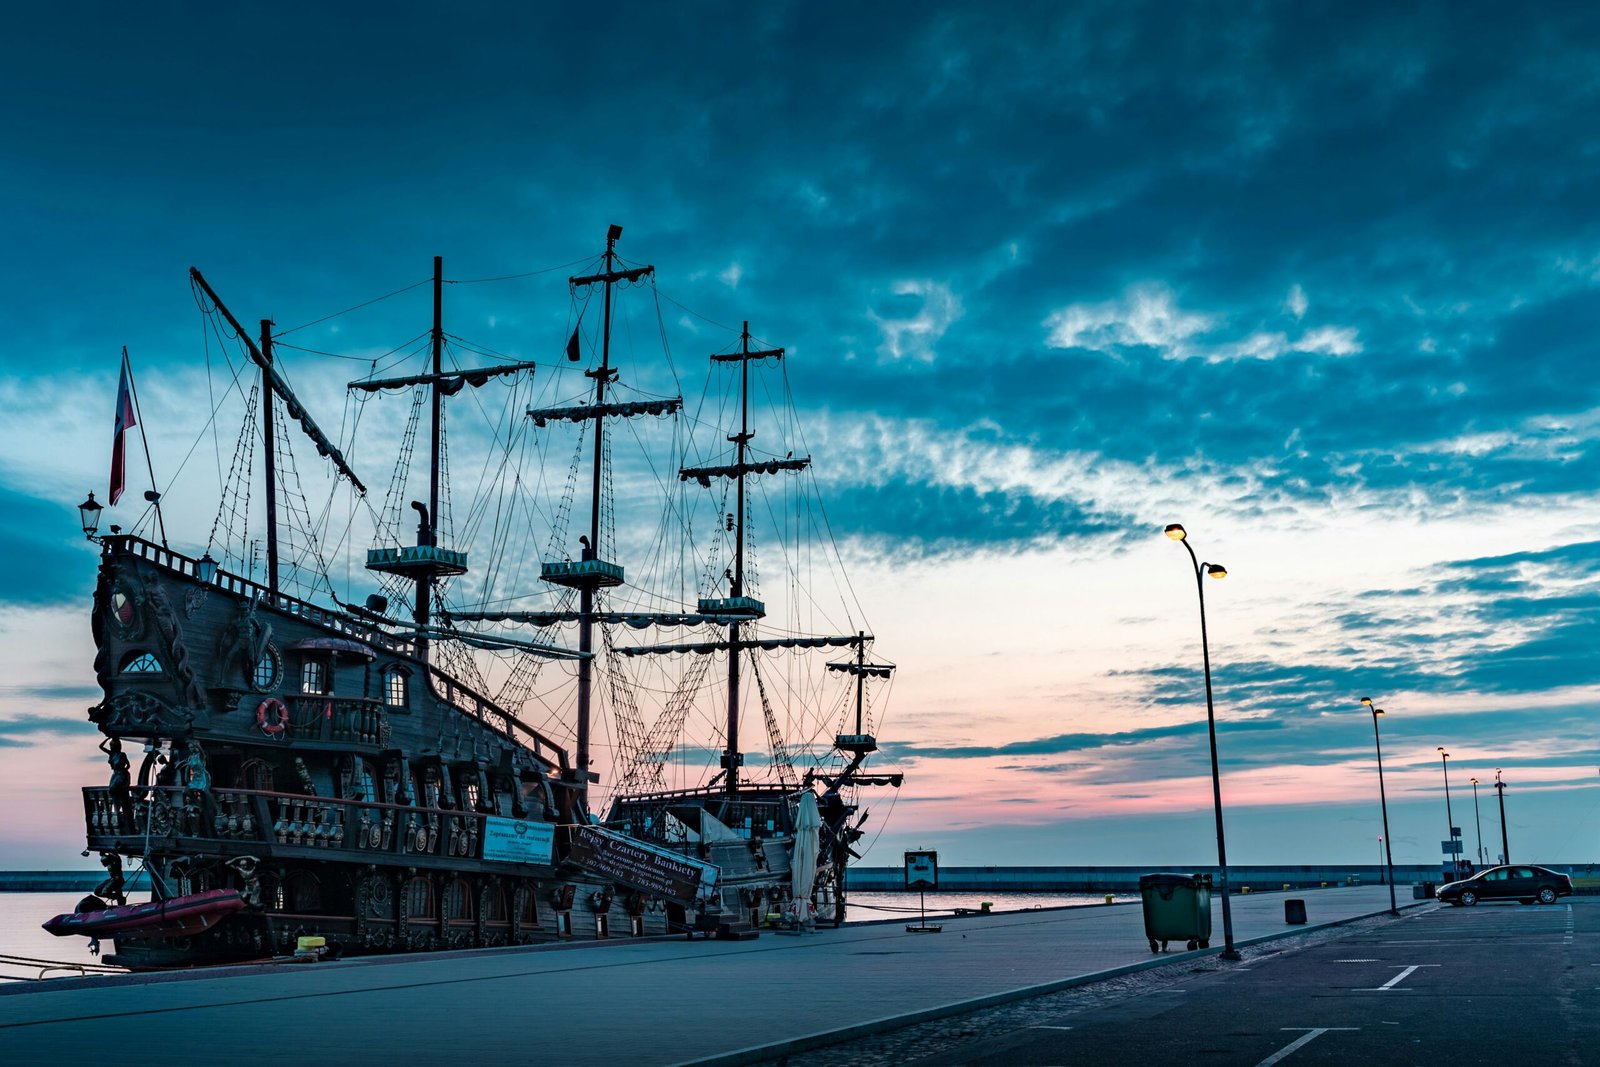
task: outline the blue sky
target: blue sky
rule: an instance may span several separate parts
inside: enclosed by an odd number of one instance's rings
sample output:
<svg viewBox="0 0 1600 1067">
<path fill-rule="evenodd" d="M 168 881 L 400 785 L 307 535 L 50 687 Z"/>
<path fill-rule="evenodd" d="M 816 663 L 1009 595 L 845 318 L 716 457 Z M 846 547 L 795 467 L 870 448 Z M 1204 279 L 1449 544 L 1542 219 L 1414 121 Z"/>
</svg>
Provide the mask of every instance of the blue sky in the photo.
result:
<svg viewBox="0 0 1600 1067">
<path fill-rule="evenodd" d="M 174 469 L 204 420 L 203 348 L 185 270 L 199 264 L 244 319 L 296 324 L 424 278 L 436 253 L 452 277 L 497 277 L 588 257 L 609 222 L 625 225 L 624 252 L 658 266 L 660 292 L 699 313 L 665 318 L 680 359 L 726 339 L 706 320 L 751 326 L 795 353 L 790 372 L 839 529 L 862 561 L 858 593 L 900 675 L 882 735 L 911 777 L 869 861 L 895 864 L 900 846 L 939 847 L 949 862 L 1204 862 L 1212 853 L 1194 596 L 1186 555 L 1159 535 L 1176 520 L 1231 571 L 1209 591 L 1231 855 L 1241 862 L 1366 861 L 1378 829 L 1365 694 L 1390 708 L 1384 721 L 1397 861 L 1431 861 L 1444 825 L 1436 745 L 1451 748 L 1453 786 L 1506 768 L 1514 850 L 1556 862 L 1600 860 L 1600 841 L 1571 828 L 1600 810 L 1593 633 L 1600 606 L 1600 376 L 1593 370 L 1600 297 L 1600 16 L 1578 6 L 1012 4 L 734 5 L 384 5 L 79 6 L 66 16 L 17 11 L 0 46 L 1 243 L 9 259 L 0 346 L 0 663 L 0 769 L 10 786 L 53 797 L 63 819 L 0 832 L 0 864 L 65 866 L 78 850 L 72 787 L 102 776 L 82 708 L 92 697 L 84 610 L 93 572 L 70 507 L 103 478 L 119 347 L 131 348 L 148 414 L 161 417 L 157 468 Z M 495 350 L 542 359 L 568 326 L 560 284 L 452 286 L 450 320 Z M 397 343 L 422 328 L 420 300 L 387 302 L 356 322 L 362 344 Z M 311 382 L 346 370 L 297 355 L 287 369 Z M 303 332 L 305 347 L 344 351 L 336 324 Z"/>
</svg>

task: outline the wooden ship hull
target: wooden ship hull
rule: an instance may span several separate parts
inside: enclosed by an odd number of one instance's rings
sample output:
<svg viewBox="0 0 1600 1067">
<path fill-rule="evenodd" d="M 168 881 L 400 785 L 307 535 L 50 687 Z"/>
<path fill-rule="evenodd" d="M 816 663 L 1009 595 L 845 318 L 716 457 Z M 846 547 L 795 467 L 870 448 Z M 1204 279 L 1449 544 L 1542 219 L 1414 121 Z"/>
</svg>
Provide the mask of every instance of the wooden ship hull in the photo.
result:
<svg viewBox="0 0 1600 1067">
<path fill-rule="evenodd" d="M 414 656 L 411 644 L 352 617 L 290 598 L 223 571 L 202 582 L 197 561 L 136 537 L 105 537 L 93 617 L 97 673 L 106 698 L 89 713 L 104 734 L 146 754 L 128 780 L 82 790 L 88 847 L 107 855 L 140 857 L 151 872 L 156 901 L 220 889 L 237 890 L 247 906 L 208 929 L 165 937 L 116 938 L 112 962 L 141 969 L 254 958 L 291 952 L 301 936 L 324 936 L 331 950 L 349 954 L 526 944 L 553 940 L 658 935 L 705 926 L 706 903 L 654 895 L 568 865 L 571 771 L 563 749 Z"/>
</svg>

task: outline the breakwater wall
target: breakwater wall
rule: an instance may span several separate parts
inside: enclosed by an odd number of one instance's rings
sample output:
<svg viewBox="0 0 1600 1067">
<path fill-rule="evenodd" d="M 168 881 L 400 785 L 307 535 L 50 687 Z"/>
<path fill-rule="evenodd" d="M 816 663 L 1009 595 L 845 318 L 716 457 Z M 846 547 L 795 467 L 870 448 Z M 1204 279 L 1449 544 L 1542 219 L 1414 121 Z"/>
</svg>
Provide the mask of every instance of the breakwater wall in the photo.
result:
<svg viewBox="0 0 1600 1067">
<path fill-rule="evenodd" d="M 945 892 L 1042 892 L 1137 893 L 1140 876 L 1147 873 L 1217 874 L 1216 866 L 1148 866 L 996 866 L 988 867 L 940 866 L 939 889 Z M 1386 869 L 1373 864 L 1355 865 L 1311 865 L 1229 866 L 1230 883 L 1236 890 L 1247 886 L 1256 891 L 1280 890 L 1285 883 L 1296 889 L 1331 885 L 1382 885 Z M 847 872 L 847 888 L 859 892 L 902 890 L 905 884 L 903 867 L 850 867 Z M 1442 882 L 1440 866 L 1433 864 L 1394 865 L 1396 884 L 1404 886 L 1425 881 Z M 1572 872 L 1579 875 L 1582 866 Z"/>
<path fill-rule="evenodd" d="M 0 871 L 0 892 L 90 892 L 106 879 L 106 872 L 102 867 L 91 870 L 67 871 Z M 126 879 L 125 887 L 128 892 L 148 890 L 148 875 L 141 871 L 129 873 Z"/>
</svg>

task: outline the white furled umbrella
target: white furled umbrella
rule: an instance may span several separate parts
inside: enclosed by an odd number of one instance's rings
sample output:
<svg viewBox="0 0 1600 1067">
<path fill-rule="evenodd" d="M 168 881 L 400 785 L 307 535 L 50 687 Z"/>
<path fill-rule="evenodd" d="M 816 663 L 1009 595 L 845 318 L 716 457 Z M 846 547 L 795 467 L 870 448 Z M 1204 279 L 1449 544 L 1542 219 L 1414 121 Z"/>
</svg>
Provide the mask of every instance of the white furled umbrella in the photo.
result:
<svg viewBox="0 0 1600 1067">
<path fill-rule="evenodd" d="M 811 897 L 816 877 L 821 824 L 816 797 L 809 789 L 800 793 L 795 813 L 791 869 L 791 910 L 796 920 L 809 927 L 812 919 Z"/>
</svg>

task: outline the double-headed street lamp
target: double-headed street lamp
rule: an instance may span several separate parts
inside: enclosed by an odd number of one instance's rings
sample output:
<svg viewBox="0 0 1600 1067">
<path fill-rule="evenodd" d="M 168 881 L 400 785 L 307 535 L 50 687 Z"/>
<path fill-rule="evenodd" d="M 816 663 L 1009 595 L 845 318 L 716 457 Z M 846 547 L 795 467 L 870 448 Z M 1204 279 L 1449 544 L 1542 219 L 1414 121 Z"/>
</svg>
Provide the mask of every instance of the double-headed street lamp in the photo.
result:
<svg viewBox="0 0 1600 1067">
<path fill-rule="evenodd" d="M 1436 750 L 1441 754 L 1447 809 L 1447 839 L 1452 849 L 1456 848 L 1456 836 L 1451 809 L 1448 776 L 1448 764 L 1449 754 L 1442 746 L 1438 746 Z M 1459 877 L 1459 851 L 1452 851 L 1452 872 Z"/>
<path fill-rule="evenodd" d="M 1504 793 L 1506 785 L 1501 778 L 1502 770 L 1497 767 L 1495 787 L 1498 793 L 1502 836 L 1502 848 L 1501 863 L 1507 865 L 1510 861 L 1504 802 Z"/>
<path fill-rule="evenodd" d="M 1211 767 L 1218 851 L 1224 937 L 1223 960 L 1238 960 L 1242 958 L 1235 946 L 1229 897 L 1229 885 L 1216 738 L 1213 697 L 1204 604 L 1203 576 L 1221 579 L 1227 575 L 1223 565 L 1200 562 L 1187 541 L 1184 526 L 1170 523 L 1164 530 L 1168 537 L 1183 544 L 1191 557 L 1199 594 L 1199 600 Z"/>
<path fill-rule="evenodd" d="M 1475 776 L 1471 780 L 1473 790 L 1477 844 L 1478 865 L 1481 867 L 1486 865 L 1482 843 L 1481 826 L 1481 811 L 1479 807 L 1478 790 L 1479 780 Z"/>
<path fill-rule="evenodd" d="M 1363 697 L 1359 701 L 1371 711 L 1373 724 L 1380 790 L 1380 801 L 1383 825 L 1383 839 L 1387 871 L 1387 879 L 1391 903 L 1390 914 L 1398 914 L 1395 896 L 1394 877 L 1390 834 L 1387 818 L 1386 797 L 1381 756 L 1381 740 L 1379 735 L 1378 720 L 1384 713 L 1383 709 L 1377 708 L 1370 697 Z"/>
</svg>

